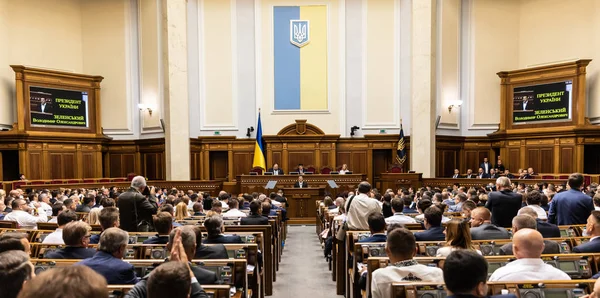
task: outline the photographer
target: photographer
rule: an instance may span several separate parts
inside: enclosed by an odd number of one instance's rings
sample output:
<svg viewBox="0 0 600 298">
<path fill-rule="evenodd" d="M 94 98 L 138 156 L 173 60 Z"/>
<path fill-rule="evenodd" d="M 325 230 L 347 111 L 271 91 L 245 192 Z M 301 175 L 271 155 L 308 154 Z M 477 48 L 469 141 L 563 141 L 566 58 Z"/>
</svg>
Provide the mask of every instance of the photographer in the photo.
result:
<svg viewBox="0 0 600 298">
<path fill-rule="evenodd" d="M 157 202 L 155 196 L 155 187 L 147 187 L 145 178 L 141 176 L 135 176 L 131 182 L 131 187 L 119 196 L 117 206 L 119 208 L 120 226 L 123 230 L 130 232 L 142 232 L 153 231 L 152 221 L 152 217 L 156 212 L 158 208 Z"/>
</svg>

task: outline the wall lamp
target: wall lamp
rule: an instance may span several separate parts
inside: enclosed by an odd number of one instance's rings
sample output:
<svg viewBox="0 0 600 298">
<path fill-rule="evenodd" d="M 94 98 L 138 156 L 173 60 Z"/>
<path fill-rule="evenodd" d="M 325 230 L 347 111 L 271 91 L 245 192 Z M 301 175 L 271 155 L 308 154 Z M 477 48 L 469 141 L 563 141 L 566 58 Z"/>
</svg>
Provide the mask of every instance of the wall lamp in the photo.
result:
<svg viewBox="0 0 600 298">
<path fill-rule="evenodd" d="M 150 116 L 153 112 L 151 107 L 152 106 L 148 105 L 142 103 L 139 103 L 138 106 L 139 110 L 142 111 L 147 110 Z"/>
<path fill-rule="evenodd" d="M 355 135 L 355 131 L 361 128 L 357 126 L 353 126 L 351 127 L 351 131 L 350 135 L 353 136 Z"/>
<path fill-rule="evenodd" d="M 248 128 L 247 129 L 247 133 L 246 135 L 249 139 L 251 136 L 251 132 L 255 131 L 254 130 L 254 127 L 252 126 Z"/>
<path fill-rule="evenodd" d="M 448 106 L 448 110 L 450 114 L 451 113 L 453 108 L 457 108 L 461 106 L 463 102 L 462 100 L 457 100 L 453 102 Z"/>
</svg>

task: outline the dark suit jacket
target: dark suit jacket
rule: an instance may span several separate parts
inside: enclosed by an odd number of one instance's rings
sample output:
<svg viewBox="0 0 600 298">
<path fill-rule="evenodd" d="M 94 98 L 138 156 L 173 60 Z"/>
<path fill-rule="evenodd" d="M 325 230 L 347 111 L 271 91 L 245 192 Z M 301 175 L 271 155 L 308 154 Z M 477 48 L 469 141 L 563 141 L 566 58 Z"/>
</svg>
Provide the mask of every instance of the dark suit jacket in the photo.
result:
<svg viewBox="0 0 600 298">
<path fill-rule="evenodd" d="M 275 176 L 275 174 L 279 175 L 283 175 L 285 174 L 283 170 L 280 168 L 277 170 L 273 170 L 273 168 L 270 168 L 266 171 L 268 172 L 272 172 Z M 275 173 L 276 172 L 278 173 Z"/>
<path fill-rule="evenodd" d="M 161 235 L 157 235 L 149 238 L 144 241 L 143 240 L 143 244 L 167 244 L 169 240 L 169 236 L 167 235 L 159 236 Z"/>
<path fill-rule="evenodd" d="M 493 168 L 492 164 L 489 162 L 487 163 L 488 167 L 487 171 L 486 172 L 485 163 L 482 163 L 478 166 L 483 169 L 484 173 L 485 173 L 489 174 L 489 170 Z"/>
<path fill-rule="evenodd" d="M 503 190 L 501 191 L 496 191 L 489 193 L 487 202 L 485 206 L 487 208 L 491 211 L 492 215 L 491 222 L 496 225 L 500 227 L 512 227 L 512 221 L 513 217 L 517 215 L 518 211 L 522 205 L 522 196 L 509 190 Z"/>
<path fill-rule="evenodd" d="M 532 110 L 533 108 L 533 102 L 531 101 L 527 101 L 526 105 L 525 103 L 525 109 L 523 106 L 523 102 L 521 101 L 518 106 L 519 108 L 516 110 Z"/>
<path fill-rule="evenodd" d="M 89 206 L 83 204 L 76 206 L 76 212 L 84 212 L 89 213 L 91 209 Z"/>
<path fill-rule="evenodd" d="M 450 178 L 463 178 L 463 176 L 459 174 L 455 174 Z"/>
<path fill-rule="evenodd" d="M 508 173 L 510 174 L 505 175 L 507 178 L 512 179 L 516 177 L 511 173 Z"/>
<path fill-rule="evenodd" d="M 544 240 L 544 244 L 545 246 L 543 252 L 542 250 L 542 254 L 560 254 L 560 248 L 559 244 L 554 241 Z M 499 254 L 502 255 L 513 255 L 512 244 L 513 243 L 507 243 L 500 248 L 500 250 Z"/>
<path fill-rule="evenodd" d="M 242 217 L 240 220 L 240 225 L 268 225 L 268 218 L 260 215 L 253 214 L 246 217 Z"/>
<path fill-rule="evenodd" d="M 499 165 L 497 164 L 493 167 L 497 169 L 502 173 L 504 173 L 505 169 L 505 166 L 503 165 Z"/>
<path fill-rule="evenodd" d="M 436 227 L 432 227 L 428 230 L 423 231 L 414 233 L 414 234 L 416 241 L 443 241 L 445 240 L 445 236 L 443 232 L 444 228 L 440 226 Z"/>
<path fill-rule="evenodd" d="M 206 214 L 202 212 L 196 212 L 191 216 L 205 216 Z"/>
<path fill-rule="evenodd" d="M 196 266 L 191 266 L 191 269 L 194 274 L 194 275 L 200 284 L 207 284 L 211 285 L 218 284 L 218 279 L 216 273 L 212 271 Z"/>
<path fill-rule="evenodd" d="M 564 192 L 557 193 L 550 204 L 549 216 L 548 217 L 549 222 L 560 225 L 586 224 L 588 216 L 595 210 L 592 199 L 588 196 L 578 191 L 572 189 Z"/>
<path fill-rule="evenodd" d="M 136 275 L 133 265 L 102 251 L 98 251 L 92 258 L 86 259 L 75 264 L 76 265 L 83 265 L 87 266 L 106 278 L 108 284 L 135 284 L 140 280 Z"/>
<path fill-rule="evenodd" d="M 99 242 L 100 237 L 102 233 L 102 232 L 99 234 L 95 234 L 90 237 L 90 241 L 89 244 L 98 244 Z"/>
<path fill-rule="evenodd" d="M 471 232 L 472 240 L 483 240 L 504 239 L 509 239 L 510 237 L 509 233 L 505 228 L 499 227 L 489 223 L 485 223 L 480 226 L 469 229 Z"/>
<path fill-rule="evenodd" d="M 373 235 L 369 237 L 358 241 L 358 243 L 371 243 L 376 242 L 374 243 L 381 242 L 385 242 L 387 241 L 387 237 L 386 235 L 378 234 L 377 235 Z"/>
<path fill-rule="evenodd" d="M 204 198 L 202 202 L 203 204 L 203 209 L 206 210 L 211 210 L 212 208 L 212 204 L 213 198 L 207 197 L 208 198 Z"/>
<path fill-rule="evenodd" d="M 557 225 L 552 224 L 541 220 L 540 219 L 536 219 L 537 223 L 537 228 L 538 232 L 540 232 L 544 238 L 560 238 L 561 236 L 560 230 Z"/>
<path fill-rule="evenodd" d="M 91 258 L 95 255 L 96 251 L 95 249 L 91 248 L 77 247 L 67 246 L 57 250 L 44 255 L 44 259 L 84 259 Z"/>
<path fill-rule="evenodd" d="M 216 237 L 210 237 L 210 236 L 206 239 L 202 240 L 204 244 L 219 244 L 238 243 L 244 243 L 241 238 L 240 236 L 234 235 L 225 235 L 221 234 Z"/>
<path fill-rule="evenodd" d="M 306 188 L 309 187 L 307 182 L 305 181 L 303 181 L 303 183 L 302 188 Z M 295 188 L 300 188 L 300 185 L 298 181 L 296 181 L 294 185 Z"/>
<path fill-rule="evenodd" d="M 489 178 L 491 178 L 496 179 L 500 177 L 501 176 L 497 173 L 493 174 L 495 175 L 491 175 L 491 173 Z"/>
<path fill-rule="evenodd" d="M 404 206 L 403 211 L 402 209 L 402 213 L 418 213 L 418 211 L 414 209 L 412 209 L 408 207 Z"/>
<path fill-rule="evenodd" d="M 196 253 L 194 258 L 201 259 L 228 259 L 228 255 L 225 246 L 221 244 L 222 245 L 213 245 L 211 246 L 201 245 L 197 248 Z"/>
<path fill-rule="evenodd" d="M 471 175 L 467 174 L 464 178 L 475 178 L 478 176 L 475 174 L 469 174 Z"/>
<path fill-rule="evenodd" d="M 490 174 L 486 173 L 481 174 L 481 177 L 479 177 L 479 173 L 477 177 L 480 179 L 485 179 L 490 178 Z"/>
<path fill-rule="evenodd" d="M 131 188 L 126 192 L 122 193 L 118 198 L 117 202 L 117 206 L 119 209 L 120 228 L 129 232 L 136 232 L 138 223 L 145 219 L 151 226 L 153 222 L 152 215 L 156 213 L 158 206 L 155 198 L 151 197 L 148 199 L 138 191 L 132 188 Z M 136 218 L 134 204 L 136 204 L 138 217 L 136 222 Z"/>
<path fill-rule="evenodd" d="M 129 291 L 124 297 L 127 298 L 147 298 L 147 280 L 149 277 L 149 273 Z M 191 283 L 191 289 L 190 298 L 206 298 L 208 297 L 206 293 L 202 288 L 199 282 Z"/>
<path fill-rule="evenodd" d="M 600 252 L 600 238 L 595 238 L 595 239 L 586 243 L 584 243 L 573 248 L 573 253 L 595 253 Z"/>
</svg>

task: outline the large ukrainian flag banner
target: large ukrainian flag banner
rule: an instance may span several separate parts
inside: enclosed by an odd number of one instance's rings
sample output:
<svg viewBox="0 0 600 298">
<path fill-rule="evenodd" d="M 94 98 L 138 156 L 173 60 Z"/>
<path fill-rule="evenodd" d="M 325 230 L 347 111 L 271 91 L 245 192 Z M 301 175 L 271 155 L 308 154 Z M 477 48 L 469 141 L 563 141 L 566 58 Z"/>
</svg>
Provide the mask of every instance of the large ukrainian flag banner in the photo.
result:
<svg viewBox="0 0 600 298">
<path fill-rule="evenodd" d="M 275 110 L 328 110 L 327 71 L 327 7 L 323 5 L 315 5 L 313 6 L 275 6 L 273 11 L 274 77 L 274 94 Z"/>
</svg>

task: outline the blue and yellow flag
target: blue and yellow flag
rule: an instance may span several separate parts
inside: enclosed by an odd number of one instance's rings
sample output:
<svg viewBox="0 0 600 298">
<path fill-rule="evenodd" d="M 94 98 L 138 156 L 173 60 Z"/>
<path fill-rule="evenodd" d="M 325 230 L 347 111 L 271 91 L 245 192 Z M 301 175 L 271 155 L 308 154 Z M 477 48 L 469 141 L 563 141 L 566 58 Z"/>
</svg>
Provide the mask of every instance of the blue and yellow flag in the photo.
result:
<svg viewBox="0 0 600 298">
<path fill-rule="evenodd" d="M 264 172 L 266 169 L 266 164 L 264 155 L 263 151 L 262 128 L 260 115 L 260 111 L 259 110 L 257 129 L 255 146 L 254 153 L 253 163 L 253 167 L 259 167 L 263 169 Z"/>
<path fill-rule="evenodd" d="M 397 153 L 396 160 L 401 166 L 406 160 L 406 153 L 404 135 L 402 124 L 401 125 L 400 133 L 399 135 L 399 139 L 397 143 Z"/>
</svg>

